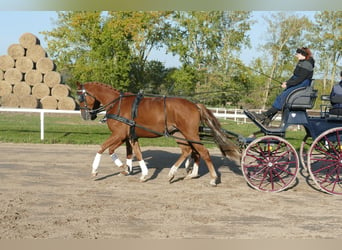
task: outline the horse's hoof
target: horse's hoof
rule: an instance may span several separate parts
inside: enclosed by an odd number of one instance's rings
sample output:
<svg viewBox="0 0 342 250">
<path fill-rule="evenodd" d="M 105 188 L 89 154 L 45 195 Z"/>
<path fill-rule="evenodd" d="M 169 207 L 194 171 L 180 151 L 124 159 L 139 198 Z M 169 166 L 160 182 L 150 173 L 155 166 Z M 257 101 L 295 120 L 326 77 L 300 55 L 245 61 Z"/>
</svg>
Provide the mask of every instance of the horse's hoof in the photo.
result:
<svg viewBox="0 0 342 250">
<path fill-rule="evenodd" d="M 169 179 L 168 180 L 170 184 L 173 180 L 175 176 L 174 175 L 170 176 L 169 174 Z"/>
<path fill-rule="evenodd" d="M 199 177 L 199 175 L 188 175 L 183 179 L 187 180 L 194 179 Z"/>
<path fill-rule="evenodd" d="M 148 179 L 146 175 L 140 177 L 140 182 L 146 182 Z"/>
<path fill-rule="evenodd" d="M 98 172 L 92 172 L 91 176 L 92 174 L 92 177 L 96 177 L 98 174 Z"/>
<path fill-rule="evenodd" d="M 125 171 L 120 172 L 119 176 L 128 176 L 130 173 L 129 172 L 125 170 Z"/>
<path fill-rule="evenodd" d="M 216 183 L 216 179 L 214 179 L 210 181 L 210 185 L 214 187 L 218 186 L 217 185 Z"/>
</svg>

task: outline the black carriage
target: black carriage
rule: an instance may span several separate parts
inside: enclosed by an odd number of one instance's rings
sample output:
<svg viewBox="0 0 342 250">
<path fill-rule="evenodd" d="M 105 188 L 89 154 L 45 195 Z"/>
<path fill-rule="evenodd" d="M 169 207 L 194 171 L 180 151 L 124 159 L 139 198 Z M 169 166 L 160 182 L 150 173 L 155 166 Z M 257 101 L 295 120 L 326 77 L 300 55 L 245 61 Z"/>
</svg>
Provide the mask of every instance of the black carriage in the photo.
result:
<svg viewBox="0 0 342 250">
<path fill-rule="evenodd" d="M 331 194 L 342 195 L 342 116 L 335 112 L 331 112 L 329 105 L 321 105 L 321 111 L 319 116 L 312 116 L 308 114 L 307 110 L 313 108 L 317 95 L 317 90 L 315 90 L 312 83 L 312 86 L 300 88 L 295 90 L 288 96 L 283 109 L 281 122 L 279 127 L 266 127 L 262 124 L 247 110 L 244 111 L 247 117 L 251 119 L 264 135 L 258 138 L 244 138 L 243 142 L 246 146 L 242 154 L 241 165 L 243 174 L 249 185 L 259 190 L 269 192 L 277 192 L 289 188 L 294 182 L 299 171 L 300 163 L 309 173 L 314 183 L 323 191 Z M 301 144 L 300 149 L 298 154 L 295 148 L 285 139 L 286 129 L 292 125 L 302 125 L 305 129 L 306 134 Z M 328 96 L 321 96 L 322 100 L 330 101 Z"/>
</svg>

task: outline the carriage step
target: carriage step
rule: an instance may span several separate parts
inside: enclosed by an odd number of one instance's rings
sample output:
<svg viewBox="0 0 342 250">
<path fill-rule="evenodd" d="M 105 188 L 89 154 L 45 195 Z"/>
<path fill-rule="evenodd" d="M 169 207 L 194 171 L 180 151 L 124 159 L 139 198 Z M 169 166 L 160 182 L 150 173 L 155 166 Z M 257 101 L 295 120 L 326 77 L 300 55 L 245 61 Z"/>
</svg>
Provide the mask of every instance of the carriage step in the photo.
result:
<svg viewBox="0 0 342 250">
<path fill-rule="evenodd" d="M 260 128 L 262 132 L 268 135 L 273 135 L 283 137 L 285 136 L 285 131 L 280 127 L 273 128 L 271 127 L 267 127 L 262 124 L 251 112 L 246 109 L 245 108 L 244 112 L 249 119 L 250 119 Z"/>
</svg>

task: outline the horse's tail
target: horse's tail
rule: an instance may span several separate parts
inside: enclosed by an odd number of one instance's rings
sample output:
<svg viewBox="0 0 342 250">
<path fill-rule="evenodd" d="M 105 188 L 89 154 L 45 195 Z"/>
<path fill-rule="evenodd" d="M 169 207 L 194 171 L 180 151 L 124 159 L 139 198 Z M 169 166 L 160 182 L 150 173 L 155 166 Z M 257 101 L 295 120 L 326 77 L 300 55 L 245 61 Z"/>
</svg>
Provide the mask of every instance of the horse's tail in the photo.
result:
<svg viewBox="0 0 342 250">
<path fill-rule="evenodd" d="M 237 139 L 232 136 L 223 132 L 222 131 L 220 123 L 217 118 L 213 115 L 211 111 L 206 108 L 203 104 L 196 104 L 198 107 L 200 111 L 200 115 L 202 123 L 206 124 L 212 131 L 213 137 L 215 142 L 218 146 L 220 148 L 221 152 L 224 156 L 228 157 L 232 160 L 238 163 L 240 163 L 241 156 L 240 149 L 237 144 L 236 145 L 233 141 Z"/>
</svg>

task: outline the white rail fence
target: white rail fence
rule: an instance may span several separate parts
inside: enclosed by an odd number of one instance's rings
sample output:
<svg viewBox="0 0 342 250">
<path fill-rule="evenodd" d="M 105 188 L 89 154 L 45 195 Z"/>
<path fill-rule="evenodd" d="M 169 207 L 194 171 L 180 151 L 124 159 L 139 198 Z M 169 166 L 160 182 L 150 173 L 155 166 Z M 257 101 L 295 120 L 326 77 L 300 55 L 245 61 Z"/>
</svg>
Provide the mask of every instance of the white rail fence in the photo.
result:
<svg viewBox="0 0 342 250">
<path fill-rule="evenodd" d="M 76 114 L 80 115 L 80 111 L 68 110 L 59 110 L 41 109 L 34 109 L 16 108 L 0 108 L 0 112 L 12 112 L 31 113 L 40 113 L 40 139 L 43 140 L 44 140 L 44 118 L 46 113 L 50 113 L 67 114 Z"/>
<path fill-rule="evenodd" d="M 1 108 L 0 106 L 0 113 L 3 112 L 11 112 L 32 113 L 40 113 L 40 139 L 44 141 L 44 122 L 45 114 L 51 113 L 64 114 L 75 114 L 80 115 L 80 111 L 79 110 L 73 111 L 75 110 L 64 110 L 36 109 L 14 108 Z M 233 120 L 238 123 L 246 123 L 250 121 L 248 119 L 241 109 L 236 109 L 214 108 L 209 108 L 217 118 L 228 119 Z M 279 117 L 278 115 L 277 119 L 281 119 L 280 115 Z M 261 111 L 259 110 L 253 110 L 256 111 Z"/>
</svg>

